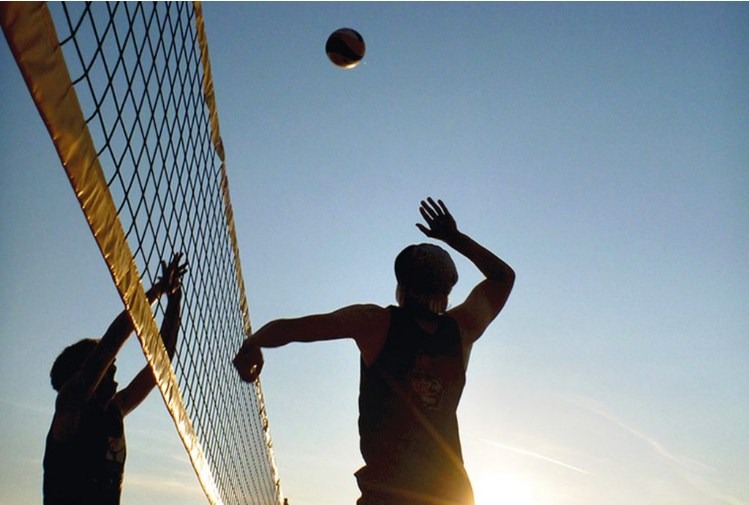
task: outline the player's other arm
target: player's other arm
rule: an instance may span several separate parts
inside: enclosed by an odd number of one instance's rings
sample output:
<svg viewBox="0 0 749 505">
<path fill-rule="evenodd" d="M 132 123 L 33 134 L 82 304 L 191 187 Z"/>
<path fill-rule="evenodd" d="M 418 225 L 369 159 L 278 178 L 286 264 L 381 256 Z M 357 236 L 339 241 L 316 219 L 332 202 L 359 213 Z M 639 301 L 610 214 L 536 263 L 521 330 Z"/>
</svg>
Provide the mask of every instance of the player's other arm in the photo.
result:
<svg viewBox="0 0 749 505">
<path fill-rule="evenodd" d="M 264 363 L 261 348 L 269 348 L 280 347 L 293 342 L 311 342 L 350 338 L 355 340 L 365 362 L 370 363 L 377 351 L 378 335 L 384 335 L 389 321 L 389 310 L 373 304 L 359 304 L 342 308 L 328 314 L 317 314 L 289 319 L 280 319 L 269 322 L 246 339 L 233 362 L 242 379 L 247 382 L 253 382 L 259 374 Z"/>
<path fill-rule="evenodd" d="M 182 254 L 175 255 L 171 263 L 167 265 L 162 261 L 163 276 L 161 283 L 167 296 L 167 305 L 160 330 L 160 335 L 169 359 L 173 358 L 176 348 L 179 330 L 182 294 L 182 278 L 186 271 L 188 264 L 179 264 Z M 124 416 L 141 404 L 156 385 L 156 380 L 150 365 L 146 364 L 143 368 L 124 389 L 117 393 L 113 400 Z"/>
</svg>

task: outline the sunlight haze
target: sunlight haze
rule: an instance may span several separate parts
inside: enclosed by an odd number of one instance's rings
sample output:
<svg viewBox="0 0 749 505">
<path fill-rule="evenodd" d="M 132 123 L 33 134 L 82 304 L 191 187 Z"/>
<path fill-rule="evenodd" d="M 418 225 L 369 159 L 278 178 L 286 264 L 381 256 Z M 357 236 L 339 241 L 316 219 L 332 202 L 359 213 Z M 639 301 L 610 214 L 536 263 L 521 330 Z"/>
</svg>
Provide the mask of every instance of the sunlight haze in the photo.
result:
<svg viewBox="0 0 749 505">
<path fill-rule="evenodd" d="M 464 231 L 512 265 L 518 278 L 506 307 L 473 348 L 459 414 L 464 460 L 480 505 L 749 505 L 749 144 L 749 6 L 745 3 L 336 3 L 205 3 L 203 7 L 218 111 L 251 321 L 255 329 L 273 319 L 334 310 L 351 303 L 395 304 L 394 257 L 406 244 L 428 241 L 416 227 L 419 201 L 428 196 L 443 199 Z M 35 505 L 41 502 L 41 459 L 56 397 L 48 381 L 51 364 L 62 348 L 81 338 L 100 335 L 123 306 L 4 38 L 0 46 L 2 109 L 0 136 L 1 391 L 0 396 L 0 504 Z M 359 494 L 353 474 L 362 464 L 357 435 L 358 351 L 351 340 L 266 349 L 262 383 L 281 485 L 290 505 L 353 505 Z M 122 504 L 203 505 L 207 504 L 162 399 L 155 392 L 126 421 L 128 449 Z M 356 28 L 368 44 L 363 62 L 345 71 L 330 64 L 323 49 L 328 34 L 340 27 Z M 453 253 L 460 275 L 450 303 L 459 304 L 481 277 L 475 266 Z M 133 336 L 117 359 L 120 385 L 143 366 L 143 356 Z"/>
</svg>

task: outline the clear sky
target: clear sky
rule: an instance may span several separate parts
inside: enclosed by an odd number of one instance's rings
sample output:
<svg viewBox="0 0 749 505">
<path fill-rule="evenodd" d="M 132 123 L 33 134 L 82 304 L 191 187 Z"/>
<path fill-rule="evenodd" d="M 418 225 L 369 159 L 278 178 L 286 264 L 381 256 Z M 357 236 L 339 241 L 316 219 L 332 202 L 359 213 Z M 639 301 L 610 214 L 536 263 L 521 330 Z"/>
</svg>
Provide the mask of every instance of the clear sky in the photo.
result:
<svg viewBox="0 0 749 505">
<path fill-rule="evenodd" d="M 749 5 L 740 3 L 294 3 L 205 3 L 204 13 L 251 319 L 255 328 L 272 319 L 327 311 L 355 302 L 393 303 L 392 259 L 406 244 L 425 241 L 416 228 L 418 201 L 430 194 L 445 200 L 462 229 L 513 265 L 519 277 L 507 307 L 475 347 L 459 413 L 466 463 L 481 505 L 749 505 L 749 131 Z M 83 336 L 99 336 L 122 306 L 38 115 L 4 41 L 0 45 L 0 269 L 0 504 L 27 505 L 40 503 L 43 446 L 55 397 L 47 379 L 50 365 L 62 348 Z M 352 473 L 361 465 L 356 434 L 358 354 L 352 341 L 340 341 L 267 350 L 263 384 L 282 486 L 292 505 L 353 504 L 358 494 Z M 123 504 L 206 504 L 161 399 L 155 394 L 127 419 L 128 455 Z M 365 61 L 353 70 L 339 70 L 327 61 L 323 49 L 328 33 L 344 25 L 360 30 L 368 45 Z M 134 337 L 118 360 L 120 384 L 144 364 Z M 456 256 L 461 278 L 452 298 L 458 304 L 480 277 L 474 267 Z"/>
</svg>

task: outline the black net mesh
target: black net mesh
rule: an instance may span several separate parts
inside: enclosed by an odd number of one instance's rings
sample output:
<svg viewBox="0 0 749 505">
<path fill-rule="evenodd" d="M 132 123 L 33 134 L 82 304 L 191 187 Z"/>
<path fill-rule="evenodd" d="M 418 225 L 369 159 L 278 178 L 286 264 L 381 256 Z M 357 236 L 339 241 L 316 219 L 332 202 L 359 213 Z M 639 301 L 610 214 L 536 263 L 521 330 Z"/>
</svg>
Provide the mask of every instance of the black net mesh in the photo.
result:
<svg viewBox="0 0 749 505">
<path fill-rule="evenodd" d="M 182 251 L 190 265 L 184 281 L 184 294 L 179 343 L 173 365 L 183 401 L 206 459 L 220 496 L 211 498 L 223 504 L 277 504 L 281 500 L 260 389 L 243 386 L 229 364 L 245 336 L 248 318 L 241 308 L 244 300 L 227 213 L 227 196 L 222 161 L 211 139 L 210 110 L 204 98 L 203 81 L 205 77 L 197 35 L 195 6 L 191 3 L 77 3 L 50 4 L 63 53 L 123 227 L 146 289 L 160 274 L 160 261 Z M 157 307 L 156 318 L 163 317 L 165 303 Z"/>
</svg>

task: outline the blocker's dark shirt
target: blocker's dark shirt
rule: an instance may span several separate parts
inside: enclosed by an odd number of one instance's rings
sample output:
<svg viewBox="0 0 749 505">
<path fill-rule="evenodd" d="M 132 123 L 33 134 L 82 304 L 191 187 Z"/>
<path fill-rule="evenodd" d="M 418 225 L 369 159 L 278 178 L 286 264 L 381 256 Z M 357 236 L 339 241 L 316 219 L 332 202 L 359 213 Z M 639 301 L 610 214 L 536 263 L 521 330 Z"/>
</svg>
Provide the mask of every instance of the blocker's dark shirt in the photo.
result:
<svg viewBox="0 0 749 505">
<path fill-rule="evenodd" d="M 473 505 L 473 495 L 463 464 L 456 412 L 465 383 L 465 369 L 462 342 L 457 324 L 449 315 L 433 316 L 438 328 L 432 335 L 421 328 L 412 313 L 400 307 L 390 307 L 391 323 L 383 349 L 375 362 L 368 368 L 362 360 L 360 377 L 359 416 L 360 448 L 366 465 L 356 473 L 362 496 L 358 505 L 409 505 L 439 503 L 461 505 Z"/>
<path fill-rule="evenodd" d="M 43 492 L 45 505 L 119 505 L 126 453 L 122 414 L 116 407 L 105 409 L 97 405 L 89 404 L 82 411 L 79 429 L 68 441 L 58 441 L 53 438 L 51 428 L 47 438 L 43 464 L 44 472 Z"/>
</svg>

